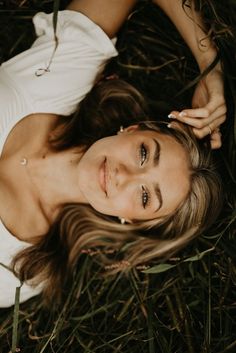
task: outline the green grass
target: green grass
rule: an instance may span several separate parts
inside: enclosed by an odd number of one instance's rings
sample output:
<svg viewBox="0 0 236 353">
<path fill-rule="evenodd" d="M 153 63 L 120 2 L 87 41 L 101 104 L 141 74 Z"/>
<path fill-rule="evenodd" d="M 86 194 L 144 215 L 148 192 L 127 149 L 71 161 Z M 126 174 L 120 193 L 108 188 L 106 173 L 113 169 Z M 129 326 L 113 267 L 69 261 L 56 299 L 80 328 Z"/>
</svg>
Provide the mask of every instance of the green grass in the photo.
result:
<svg viewBox="0 0 236 353">
<path fill-rule="evenodd" d="M 57 353 L 77 352 L 94 353 L 186 353 L 219 353 L 236 351 L 236 270 L 235 262 L 236 252 L 235 231 L 236 227 L 235 188 L 235 113 L 234 109 L 235 91 L 235 39 L 223 34 L 216 39 L 224 62 L 227 79 L 226 87 L 229 109 L 228 121 L 222 129 L 224 138 L 224 147 L 215 153 L 218 166 L 224 179 L 225 191 L 225 202 L 223 210 L 215 225 L 175 257 L 163 264 L 152 263 L 148 269 L 136 268 L 127 275 L 104 277 L 95 257 L 84 254 L 75 275 L 73 288 L 69 288 L 64 297 L 63 305 L 55 307 L 53 311 L 43 308 L 40 296 L 20 305 L 19 311 L 12 308 L 0 310 L 0 352 L 4 353 L 18 351 L 28 353 L 36 352 Z M 116 71 L 138 87 L 147 91 L 153 110 L 160 109 L 163 115 L 173 106 L 182 106 L 190 100 L 191 90 L 179 95 L 175 94 L 196 76 L 196 67 L 188 51 L 173 30 L 165 31 L 167 20 L 156 9 L 148 10 L 143 0 L 140 6 L 143 11 L 132 18 L 119 42 L 121 53 L 119 59 L 109 65 L 108 72 Z M 0 2 L 0 57 L 2 61 L 28 47 L 33 39 L 31 19 L 35 12 L 44 10 L 49 11 L 53 9 L 53 1 L 10 1 Z M 228 6 L 236 7 L 236 1 L 227 1 L 222 9 L 218 0 L 207 2 L 214 5 L 215 14 L 211 7 L 204 7 L 205 18 L 214 20 L 215 32 L 219 31 L 223 20 L 232 26 L 236 19 L 236 12 L 226 10 Z M 158 36 L 153 36 L 153 28 L 158 32 Z"/>
</svg>

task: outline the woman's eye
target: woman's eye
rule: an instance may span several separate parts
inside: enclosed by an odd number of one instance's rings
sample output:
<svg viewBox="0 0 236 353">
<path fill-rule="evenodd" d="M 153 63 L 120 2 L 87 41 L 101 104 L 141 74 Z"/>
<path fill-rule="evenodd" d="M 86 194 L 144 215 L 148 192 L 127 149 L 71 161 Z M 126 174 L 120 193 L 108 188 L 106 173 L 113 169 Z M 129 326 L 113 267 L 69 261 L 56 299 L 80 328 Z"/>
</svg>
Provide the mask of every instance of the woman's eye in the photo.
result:
<svg viewBox="0 0 236 353">
<path fill-rule="evenodd" d="M 150 201 L 149 193 L 148 192 L 144 187 L 143 185 L 142 187 L 142 205 L 144 209 L 145 209 L 148 204 Z"/>
<path fill-rule="evenodd" d="M 141 167 L 146 160 L 147 160 L 147 156 L 148 152 L 147 149 L 143 143 L 142 143 L 140 147 L 140 153 Z"/>
</svg>

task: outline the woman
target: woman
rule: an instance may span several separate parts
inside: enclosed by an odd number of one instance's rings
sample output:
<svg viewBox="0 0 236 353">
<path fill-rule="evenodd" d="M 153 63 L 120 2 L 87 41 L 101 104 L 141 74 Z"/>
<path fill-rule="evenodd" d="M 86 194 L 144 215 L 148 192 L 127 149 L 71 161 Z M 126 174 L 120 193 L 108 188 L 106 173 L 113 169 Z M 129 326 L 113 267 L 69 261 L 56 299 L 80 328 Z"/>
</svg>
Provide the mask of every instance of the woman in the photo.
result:
<svg viewBox="0 0 236 353">
<path fill-rule="evenodd" d="M 1 128 L 0 191 L 1 203 L 0 207 L 2 247 L 1 254 L 1 275 L 0 306 L 8 306 L 14 304 L 14 292 L 20 281 L 11 272 L 13 258 L 15 272 L 22 281 L 29 280 L 21 287 L 21 302 L 43 290 L 48 299 L 58 295 L 58 289 L 70 279 L 70 275 L 81 253 L 88 248 L 99 247 L 118 250 L 125 244 L 130 243 L 125 258 L 130 267 L 158 256 L 170 254 L 185 244 L 213 222 L 218 212 L 220 203 L 219 180 L 212 170 L 208 152 L 199 149 L 191 130 L 172 122 L 169 127 L 139 122 L 148 120 L 144 99 L 133 87 L 120 80 L 108 81 L 97 84 L 79 105 L 78 110 L 71 118 L 65 117 L 74 111 L 77 104 L 92 87 L 106 60 L 118 54 L 111 40 L 135 4 L 133 0 L 114 1 L 81 0 L 71 2 L 67 11 L 60 13 L 58 18 L 56 47 L 51 15 L 39 14 L 33 19 L 38 37 L 32 48 L 2 65 L 0 91 L 2 115 Z M 202 108 L 171 112 L 170 117 L 184 122 L 193 127 L 193 133 L 199 138 L 210 134 L 212 148 L 221 146 L 219 127 L 225 118 L 225 106 L 220 68 L 218 64 L 204 79 L 195 91 L 194 100 Z M 155 1 L 167 14 L 183 36 L 193 53 L 202 71 L 215 59 L 216 51 L 209 39 L 204 40 L 204 51 L 199 47 L 197 38 L 202 38 L 203 30 L 195 24 L 200 21 L 193 9 L 188 10 L 194 17 L 194 21 L 184 12 L 180 1 Z M 94 106 L 98 114 L 96 118 L 86 115 Z"/>
</svg>

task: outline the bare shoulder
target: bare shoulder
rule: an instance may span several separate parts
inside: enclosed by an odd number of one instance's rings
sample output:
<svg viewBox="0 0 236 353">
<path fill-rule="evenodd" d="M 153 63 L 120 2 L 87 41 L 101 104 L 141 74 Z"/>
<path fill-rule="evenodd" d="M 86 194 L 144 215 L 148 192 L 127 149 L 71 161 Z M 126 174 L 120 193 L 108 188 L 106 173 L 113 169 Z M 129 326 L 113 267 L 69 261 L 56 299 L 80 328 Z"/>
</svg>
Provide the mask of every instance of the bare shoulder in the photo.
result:
<svg viewBox="0 0 236 353">
<path fill-rule="evenodd" d="M 23 168 L 20 167 L 20 163 L 15 163 L 14 159 L 10 158 L 8 159 L 0 160 L 0 197 L 1 201 L 0 206 L 0 219 L 6 229 L 14 236 L 21 240 L 31 243 L 35 237 L 46 233 L 49 228 L 49 222 L 42 213 L 31 192 L 26 178 L 25 177 Z"/>
<path fill-rule="evenodd" d="M 57 115 L 49 114 L 32 114 L 25 117 L 18 122 L 13 128 L 10 132 L 4 144 L 3 149 L 1 155 L 1 159 L 3 159 L 21 151 L 27 149 L 31 151 L 36 148 L 41 144 L 46 143 L 47 138 L 49 133 L 53 130 L 56 125 L 59 118 Z"/>
<path fill-rule="evenodd" d="M 5 226 L 13 235 L 22 240 L 31 241 L 35 236 L 45 234 L 49 228 L 49 223 L 38 204 L 33 192 L 27 174 L 21 164 L 22 157 L 32 155 L 43 149 L 48 140 L 49 134 L 53 129 L 59 117 L 55 115 L 47 114 L 32 114 L 19 121 L 14 127 L 9 134 L 4 145 L 0 159 L 0 219 Z"/>
</svg>

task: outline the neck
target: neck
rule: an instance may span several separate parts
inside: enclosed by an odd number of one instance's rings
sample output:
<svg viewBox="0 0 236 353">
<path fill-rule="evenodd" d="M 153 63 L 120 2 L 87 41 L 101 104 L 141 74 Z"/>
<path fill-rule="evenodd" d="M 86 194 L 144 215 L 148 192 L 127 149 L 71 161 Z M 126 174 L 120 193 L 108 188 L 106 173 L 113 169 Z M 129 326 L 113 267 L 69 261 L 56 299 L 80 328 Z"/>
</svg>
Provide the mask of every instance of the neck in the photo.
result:
<svg viewBox="0 0 236 353">
<path fill-rule="evenodd" d="M 27 164 L 25 168 L 27 172 L 36 201 L 40 204 L 42 210 L 46 217 L 51 221 L 55 218 L 60 209 L 62 204 L 69 203 L 84 203 L 85 201 L 78 185 L 78 163 L 82 155 L 73 149 L 60 152 L 48 152 L 28 159 Z"/>
</svg>

